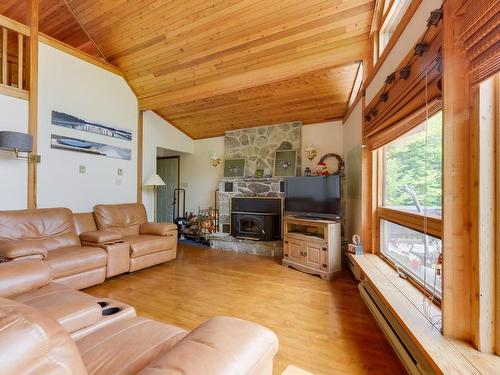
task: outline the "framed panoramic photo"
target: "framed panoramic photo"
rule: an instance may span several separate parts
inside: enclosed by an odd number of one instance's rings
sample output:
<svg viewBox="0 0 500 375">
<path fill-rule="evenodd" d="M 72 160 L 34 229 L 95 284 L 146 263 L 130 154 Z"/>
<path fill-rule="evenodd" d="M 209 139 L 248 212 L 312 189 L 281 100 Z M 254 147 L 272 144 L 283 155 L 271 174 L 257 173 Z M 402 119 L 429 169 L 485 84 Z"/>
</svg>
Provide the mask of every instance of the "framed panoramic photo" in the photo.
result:
<svg viewBox="0 0 500 375">
<path fill-rule="evenodd" d="M 226 159 L 224 162 L 224 177 L 244 177 L 245 171 L 245 167 L 246 159 L 242 158 L 240 159 Z"/>
<path fill-rule="evenodd" d="M 296 177 L 297 154 L 297 150 L 285 150 L 283 151 L 276 151 L 274 161 L 274 170 L 273 177 Z"/>
</svg>

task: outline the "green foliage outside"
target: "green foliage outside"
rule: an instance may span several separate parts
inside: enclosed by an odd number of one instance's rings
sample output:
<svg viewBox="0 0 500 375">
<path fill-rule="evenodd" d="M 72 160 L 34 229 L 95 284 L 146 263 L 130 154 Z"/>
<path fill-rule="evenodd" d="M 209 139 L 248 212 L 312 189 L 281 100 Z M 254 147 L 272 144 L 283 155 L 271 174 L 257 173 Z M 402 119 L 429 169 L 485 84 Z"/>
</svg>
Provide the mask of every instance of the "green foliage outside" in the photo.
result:
<svg viewBox="0 0 500 375">
<path fill-rule="evenodd" d="M 384 205 L 389 207 L 394 206 L 410 206 L 411 210 L 415 210 L 416 208 L 412 198 L 406 187 L 408 187 L 414 191 L 421 206 L 431 208 L 442 208 L 442 115 L 440 111 L 427 122 L 427 132 L 424 124 L 409 134 L 391 143 L 384 147 L 385 163 L 385 178 Z"/>
</svg>

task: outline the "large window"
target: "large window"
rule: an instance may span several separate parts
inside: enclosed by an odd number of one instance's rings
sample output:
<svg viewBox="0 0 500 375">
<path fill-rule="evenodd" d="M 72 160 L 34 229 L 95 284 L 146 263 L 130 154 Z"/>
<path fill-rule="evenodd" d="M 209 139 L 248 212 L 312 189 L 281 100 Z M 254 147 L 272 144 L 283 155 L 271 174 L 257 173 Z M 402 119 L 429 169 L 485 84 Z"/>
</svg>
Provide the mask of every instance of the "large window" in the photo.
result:
<svg viewBox="0 0 500 375">
<path fill-rule="evenodd" d="M 377 212 L 380 237 L 380 254 L 397 268 L 399 272 L 412 279 L 419 285 L 429 291 L 439 299 L 441 295 L 441 276 L 438 270 L 441 259 L 442 248 L 441 239 L 442 193 L 442 114 L 439 112 L 407 133 L 379 149 L 379 169 L 378 187 L 379 195 Z"/>
<path fill-rule="evenodd" d="M 388 8 L 389 1 L 386 0 L 384 6 L 384 15 L 382 27 L 381 26 L 379 37 L 379 56 L 384 50 L 395 31 L 411 2 L 411 0 L 394 0 L 390 8 Z"/>
<path fill-rule="evenodd" d="M 400 138 L 383 147 L 383 160 L 384 164 L 383 183 L 383 197 L 382 206 L 394 209 L 440 217 L 442 213 L 442 115 L 439 113 L 432 117 L 426 123 L 422 124 Z"/>
</svg>

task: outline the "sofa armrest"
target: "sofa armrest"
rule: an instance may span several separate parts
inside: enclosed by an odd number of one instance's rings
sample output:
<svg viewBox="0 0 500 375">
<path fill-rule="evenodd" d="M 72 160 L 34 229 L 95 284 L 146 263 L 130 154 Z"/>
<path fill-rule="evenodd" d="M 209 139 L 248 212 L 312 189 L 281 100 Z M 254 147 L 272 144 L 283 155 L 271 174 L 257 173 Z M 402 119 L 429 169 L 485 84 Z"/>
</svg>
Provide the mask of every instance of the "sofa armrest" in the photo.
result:
<svg viewBox="0 0 500 375">
<path fill-rule="evenodd" d="M 21 240 L 13 240 L 11 241 L 5 241 L 0 243 L 0 257 L 10 260 L 21 257 L 29 256 L 34 255 L 42 255 L 44 260 L 47 256 L 47 249 L 44 248 L 31 241 Z"/>
<path fill-rule="evenodd" d="M 42 287 L 49 284 L 52 280 L 53 276 L 53 272 L 48 263 L 40 260 L 28 260 L 22 260 L 0 264 L 0 297 L 9 297 Z"/>
<path fill-rule="evenodd" d="M 215 317 L 204 323 L 183 338 L 166 354 L 155 359 L 139 374 L 144 375 L 155 375 L 176 373 L 191 374 L 217 374 L 221 375 L 240 374 L 272 374 L 272 361 L 278 350 L 278 338 L 273 332 L 266 328 L 251 322 L 229 317 Z"/>
<path fill-rule="evenodd" d="M 177 225 L 170 223 L 145 223 L 140 225 L 139 230 L 139 234 L 144 235 L 150 235 L 167 236 L 171 235 L 176 237 Z"/>
<path fill-rule="evenodd" d="M 108 231 L 100 230 L 95 230 L 97 231 L 92 231 L 81 233 L 79 237 L 81 241 L 91 243 L 98 244 L 102 244 L 114 242 L 122 240 L 122 236 L 120 233 Z"/>
</svg>

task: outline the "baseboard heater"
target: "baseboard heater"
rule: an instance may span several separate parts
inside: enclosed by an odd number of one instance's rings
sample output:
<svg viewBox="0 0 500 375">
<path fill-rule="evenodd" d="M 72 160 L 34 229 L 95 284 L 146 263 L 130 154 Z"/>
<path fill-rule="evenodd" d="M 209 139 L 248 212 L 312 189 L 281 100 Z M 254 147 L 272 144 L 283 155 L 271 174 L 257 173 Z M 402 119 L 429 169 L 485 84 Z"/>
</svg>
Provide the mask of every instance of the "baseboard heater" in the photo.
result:
<svg viewBox="0 0 500 375">
<path fill-rule="evenodd" d="M 393 348 L 410 375 L 428 375 L 435 374 L 435 372 L 412 340 L 404 330 L 396 318 L 385 305 L 373 288 L 365 279 L 358 284 L 358 288 L 362 298 L 373 315 Z"/>
</svg>

